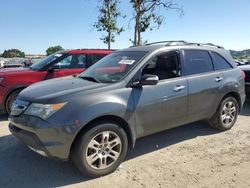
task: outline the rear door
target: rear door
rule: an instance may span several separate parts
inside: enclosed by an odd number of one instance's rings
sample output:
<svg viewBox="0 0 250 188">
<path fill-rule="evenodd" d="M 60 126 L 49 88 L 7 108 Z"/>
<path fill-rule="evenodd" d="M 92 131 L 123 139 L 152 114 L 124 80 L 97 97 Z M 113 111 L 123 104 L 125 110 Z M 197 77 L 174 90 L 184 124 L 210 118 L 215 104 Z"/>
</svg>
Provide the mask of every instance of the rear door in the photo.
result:
<svg viewBox="0 0 250 188">
<path fill-rule="evenodd" d="M 223 73 L 220 71 L 214 71 L 214 67 L 213 62 L 210 55 L 208 51 L 202 50 L 185 50 L 184 53 L 185 65 L 187 73 L 188 89 L 188 119 L 190 122 L 200 120 L 212 116 L 216 107 L 215 107 L 217 103 L 218 99 L 218 94 L 219 94 L 224 81 Z"/>
</svg>

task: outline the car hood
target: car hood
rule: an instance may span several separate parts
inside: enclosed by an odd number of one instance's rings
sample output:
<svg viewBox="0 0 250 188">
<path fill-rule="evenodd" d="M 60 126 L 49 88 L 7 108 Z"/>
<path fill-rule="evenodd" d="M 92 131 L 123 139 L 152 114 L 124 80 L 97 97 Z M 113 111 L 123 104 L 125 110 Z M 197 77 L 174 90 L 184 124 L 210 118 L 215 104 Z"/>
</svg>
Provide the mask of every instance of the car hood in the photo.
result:
<svg viewBox="0 0 250 188">
<path fill-rule="evenodd" d="M 45 81 L 39 82 L 28 87 L 21 92 L 18 97 L 19 99 L 24 100 L 29 102 L 46 103 L 51 103 L 53 99 L 54 100 L 60 100 L 60 96 L 61 97 L 65 98 L 66 95 L 69 95 L 78 92 L 87 91 L 106 86 L 108 84 L 98 83 L 97 83 L 85 80 L 81 78 L 70 76 L 66 76 L 68 77 L 63 77 L 49 80 Z"/>
<path fill-rule="evenodd" d="M 27 67 L 23 68 L 25 67 L 20 67 L 16 68 L 1 68 L 0 71 L 0 75 L 8 75 L 12 74 L 25 73 L 25 74 L 28 73 L 33 72 L 35 72 L 31 70 L 31 69 Z"/>
</svg>

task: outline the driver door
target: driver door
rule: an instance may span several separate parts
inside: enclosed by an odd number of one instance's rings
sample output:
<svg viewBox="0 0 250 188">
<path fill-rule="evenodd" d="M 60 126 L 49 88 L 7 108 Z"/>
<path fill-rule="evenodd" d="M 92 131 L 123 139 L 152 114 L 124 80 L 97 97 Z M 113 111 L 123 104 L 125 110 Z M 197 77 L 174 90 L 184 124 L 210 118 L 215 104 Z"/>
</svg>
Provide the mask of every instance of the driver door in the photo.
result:
<svg viewBox="0 0 250 188">
<path fill-rule="evenodd" d="M 46 76 L 48 78 L 46 79 L 54 78 L 71 75 L 76 74 L 78 74 L 85 70 L 85 69 L 87 65 L 87 55 L 83 54 L 72 54 L 74 55 L 69 55 L 69 56 L 63 59 L 55 64 L 50 68 L 49 69 Z"/>
<path fill-rule="evenodd" d="M 134 88 L 133 93 L 134 93 L 135 109 L 135 114 L 137 129 L 138 136 L 143 136 L 167 129 L 177 126 L 186 122 L 187 116 L 187 79 L 184 77 L 182 77 L 182 71 L 179 52 L 174 51 L 160 54 L 155 57 L 142 69 L 141 74 L 153 74 L 159 76 L 159 81 L 157 85 L 151 86 L 143 86 L 140 88 Z M 171 63 L 175 65 L 167 67 L 165 71 L 163 66 L 158 67 L 159 63 Z M 171 75 L 169 78 L 166 74 Z M 171 69 L 173 70 L 167 70 L 167 68 Z M 169 73 L 173 71 L 173 74 Z"/>
</svg>

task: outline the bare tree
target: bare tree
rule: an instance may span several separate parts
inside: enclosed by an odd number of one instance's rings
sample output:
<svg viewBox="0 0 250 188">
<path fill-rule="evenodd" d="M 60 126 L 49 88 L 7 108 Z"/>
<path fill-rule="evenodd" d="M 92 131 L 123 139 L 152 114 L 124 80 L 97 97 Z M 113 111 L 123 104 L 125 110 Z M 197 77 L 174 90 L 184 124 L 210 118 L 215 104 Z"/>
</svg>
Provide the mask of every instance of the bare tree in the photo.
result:
<svg viewBox="0 0 250 188">
<path fill-rule="evenodd" d="M 152 30 L 155 28 L 159 28 L 162 24 L 165 18 L 164 16 L 159 14 L 158 12 L 161 7 L 165 10 L 175 10 L 180 14 L 178 15 L 183 15 L 183 9 L 179 5 L 174 3 L 173 0 L 129 0 L 132 4 L 134 10 L 133 19 L 135 20 L 134 33 L 134 39 L 130 41 L 134 42 L 133 43 L 133 45 L 141 45 L 142 42 L 141 33 L 144 32 L 149 29 Z"/>
</svg>

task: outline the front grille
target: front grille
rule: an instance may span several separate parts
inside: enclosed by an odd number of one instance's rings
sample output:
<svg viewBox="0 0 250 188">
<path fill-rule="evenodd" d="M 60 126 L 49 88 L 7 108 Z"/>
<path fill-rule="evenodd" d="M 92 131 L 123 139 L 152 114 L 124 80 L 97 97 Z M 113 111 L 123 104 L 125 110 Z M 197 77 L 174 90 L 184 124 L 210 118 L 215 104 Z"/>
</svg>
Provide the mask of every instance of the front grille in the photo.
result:
<svg viewBox="0 0 250 188">
<path fill-rule="evenodd" d="M 250 71 L 245 71 L 246 79 L 245 77 L 245 82 L 246 82 L 250 83 Z"/>
<path fill-rule="evenodd" d="M 16 99 L 18 100 L 15 100 L 13 104 L 12 103 L 11 115 L 16 116 L 20 115 L 20 114 L 26 110 L 29 104 L 29 102 L 24 101 L 20 100 Z"/>
</svg>

